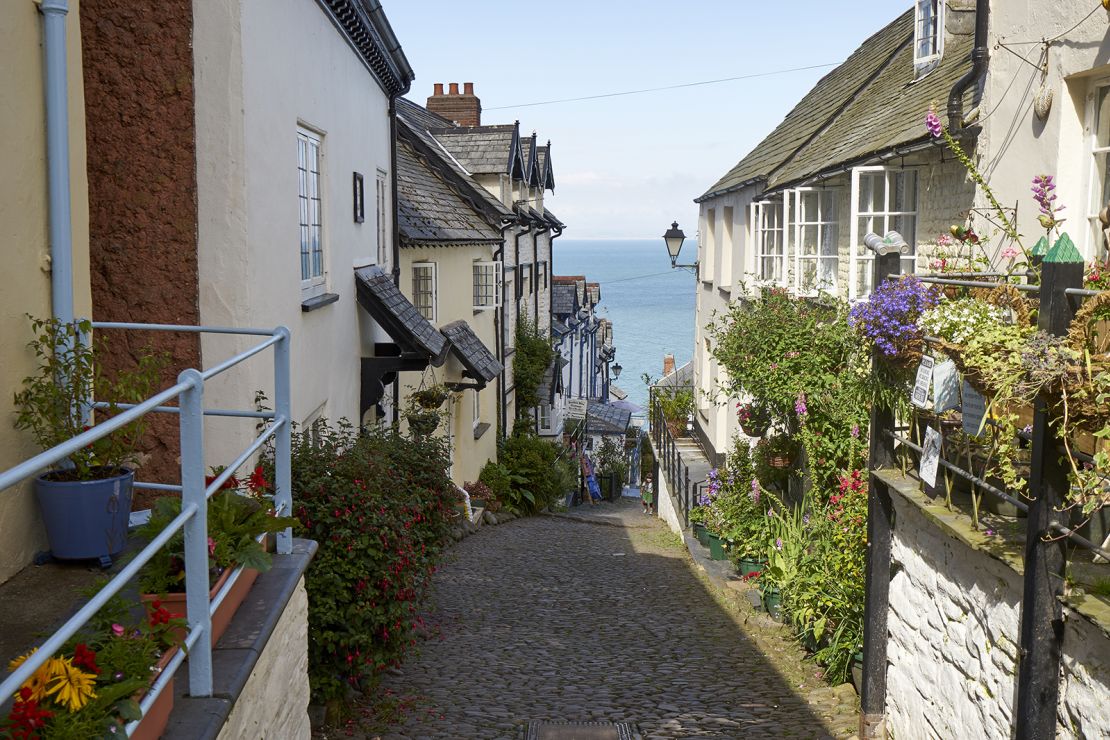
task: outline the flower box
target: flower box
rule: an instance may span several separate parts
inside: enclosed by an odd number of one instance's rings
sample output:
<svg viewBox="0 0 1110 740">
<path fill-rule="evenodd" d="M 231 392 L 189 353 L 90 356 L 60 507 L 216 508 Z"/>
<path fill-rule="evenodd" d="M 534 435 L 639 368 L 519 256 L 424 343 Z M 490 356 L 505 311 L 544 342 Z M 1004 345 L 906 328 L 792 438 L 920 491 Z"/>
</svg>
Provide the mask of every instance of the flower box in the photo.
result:
<svg viewBox="0 0 1110 740">
<path fill-rule="evenodd" d="M 131 740 L 156 740 L 161 737 L 168 723 L 169 717 L 174 705 L 175 676 L 171 676 L 161 692 L 144 714 L 131 736 Z M 155 680 L 161 675 L 177 652 L 177 647 L 165 652 L 156 665 Z M 141 696 L 136 698 L 141 701 L 146 692 Z"/>
<path fill-rule="evenodd" d="M 210 644 L 214 647 L 228 626 L 231 620 L 246 596 L 260 571 L 252 568 L 245 568 L 228 593 L 212 615 Z M 140 597 L 145 602 L 159 601 L 174 614 L 186 615 L 186 593 L 170 593 L 165 595 L 144 594 Z M 227 568 L 209 591 L 209 603 L 213 600 L 226 583 L 234 569 Z M 183 628 L 180 637 L 183 641 L 188 628 Z"/>
<path fill-rule="evenodd" d="M 727 555 L 724 549 L 722 541 L 716 533 L 708 532 L 708 543 L 711 559 L 717 561 L 722 561 L 727 559 Z"/>
</svg>

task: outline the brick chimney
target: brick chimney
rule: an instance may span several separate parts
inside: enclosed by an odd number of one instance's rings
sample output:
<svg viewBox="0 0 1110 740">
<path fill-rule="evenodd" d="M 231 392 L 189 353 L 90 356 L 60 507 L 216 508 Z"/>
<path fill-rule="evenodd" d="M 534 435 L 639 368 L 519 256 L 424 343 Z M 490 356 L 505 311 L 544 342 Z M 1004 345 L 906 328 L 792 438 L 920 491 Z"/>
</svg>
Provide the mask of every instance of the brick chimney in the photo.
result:
<svg viewBox="0 0 1110 740">
<path fill-rule="evenodd" d="M 672 374 L 675 370 L 675 360 L 673 354 L 666 354 L 663 359 L 663 377 Z"/>
<path fill-rule="evenodd" d="M 445 95 L 443 83 L 435 83 L 433 95 L 428 98 L 426 106 L 428 110 L 456 123 L 462 126 L 481 126 L 481 106 L 479 98 L 475 96 L 472 82 L 465 82 L 463 86 L 463 92 L 459 93 L 459 83 L 449 83 L 449 90 Z"/>
</svg>

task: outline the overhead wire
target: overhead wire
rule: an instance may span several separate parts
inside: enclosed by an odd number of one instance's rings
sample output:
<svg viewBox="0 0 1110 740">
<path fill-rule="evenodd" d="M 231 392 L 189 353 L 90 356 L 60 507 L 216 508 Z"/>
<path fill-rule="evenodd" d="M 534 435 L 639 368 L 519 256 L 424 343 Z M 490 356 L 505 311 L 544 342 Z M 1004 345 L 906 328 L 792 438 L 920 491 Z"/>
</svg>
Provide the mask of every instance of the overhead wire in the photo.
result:
<svg viewBox="0 0 1110 740">
<path fill-rule="evenodd" d="M 1026 41 L 1014 41 L 1006 42 L 1012 45 L 1041 44 L 1051 43 L 1057 41 L 1065 36 L 1075 30 L 1093 16 L 1099 9 L 1104 7 L 1101 0 L 1086 16 L 1070 28 L 1056 35 L 1051 38 Z"/>
<path fill-rule="evenodd" d="M 649 88 L 622 91 L 578 97 L 490 107 L 484 107 L 486 111 L 529 107 L 616 97 L 708 85 L 748 79 L 752 79 L 796 72 L 838 66 L 838 62 L 804 66 L 723 78 Z"/>
</svg>

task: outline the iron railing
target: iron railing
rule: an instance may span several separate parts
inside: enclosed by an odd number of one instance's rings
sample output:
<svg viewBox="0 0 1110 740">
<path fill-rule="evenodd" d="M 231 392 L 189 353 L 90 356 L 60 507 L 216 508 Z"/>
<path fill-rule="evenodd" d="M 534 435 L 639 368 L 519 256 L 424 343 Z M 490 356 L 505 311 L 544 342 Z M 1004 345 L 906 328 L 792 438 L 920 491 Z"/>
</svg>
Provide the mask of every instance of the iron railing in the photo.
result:
<svg viewBox="0 0 1110 740">
<path fill-rule="evenodd" d="M 649 387 L 650 428 L 656 451 L 659 475 L 665 476 L 669 490 L 679 506 L 684 528 L 689 527 L 689 515 L 705 482 L 696 480 L 691 481 L 689 466 L 682 457 L 675 437 L 667 425 L 657 393 L 660 388 L 671 390 L 693 390 L 691 386 L 669 386 L 653 386 Z M 658 486 L 653 492 L 658 503 Z"/>
<path fill-rule="evenodd" d="M 283 326 L 272 330 L 108 322 L 92 322 L 94 330 L 128 330 L 256 336 L 266 338 L 250 348 L 204 371 L 191 368 L 180 372 L 177 384 L 137 404 L 116 404 L 123 411 L 73 438 L 0 473 L 0 493 L 35 476 L 75 452 L 151 412 L 178 414 L 180 419 L 181 485 L 135 482 L 134 487 L 179 492 L 182 497 L 181 513 L 144 547 L 114 577 L 0 684 L 0 699 L 10 697 L 113 597 L 126 587 L 148 561 L 180 531 L 184 531 L 187 636 L 184 651 L 177 651 L 139 705 L 144 715 L 169 683 L 188 652 L 190 696 L 205 697 L 212 695 L 211 617 L 240 577 L 242 567 L 236 569 L 218 593 L 209 602 L 207 500 L 267 443 L 273 441 L 275 456 L 274 505 L 278 514 L 291 515 L 290 331 Z M 204 409 L 204 383 L 273 346 L 274 352 L 275 411 Z M 268 422 L 258 435 L 210 484 L 205 484 L 204 438 L 203 417 L 259 418 Z M 292 553 L 292 531 L 288 528 L 277 534 L 277 553 Z M 129 736 L 138 725 L 137 720 L 125 728 Z M 106 403 L 93 401 L 92 408 L 104 408 Z M 178 406 L 166 405 L 177 399 Z"/>
<path fill-rule="evenodd" d="M 1031 469 L 1028 499 L 997 487 L 948 460 L 939 460 L 945 472 L 966 479 L 980 490 L 1027 512 L 1019 645 L 1020 660 L 1015 712 L 1017 738 L 1048 737 L 1055 733 L 1063 635 L 1061 598 L 1069 543 L 1110 560 L 1107 550 L 1082 536 L 1057 518 L 1068 493 L 1068 470 L 1062 461 L 1057 440 L 1059 423 L 1042 399 L 1035 402 L 1031 438 Z M 922 447 L 898 432 L 893 411 L 877 407 L 872 410 L 868 523 L 868 553 L 864 650 L 864 673 L 861 707 L 865 717 L 881 717 L 885 709 L 891 539 L 893 527 L 890 488 L 885 476 L 897 467 L 895 445 L 921 453 Z M 1039 296 L 1038 328 L 1054 335 L 1065 335 L 1080 300 L 1101 293 L 1082 288 L 1083 266 L 1082 262 L 1042 263 L 1040 284 L 1002 282 L 940 275 L 917 276 L 922 282 L 944 286 L 986 288 L 1010 287 Z M 901 278 L 899 254 L 879 252 L 874 261 L 874 285 Z M 1008 276 L 983 273 L 984 278 L 1004 278 Z M 882 362 L 876 352 L 873 362 Z M 937 341 L 926 336 L 927 344 Z"/>
</svg>

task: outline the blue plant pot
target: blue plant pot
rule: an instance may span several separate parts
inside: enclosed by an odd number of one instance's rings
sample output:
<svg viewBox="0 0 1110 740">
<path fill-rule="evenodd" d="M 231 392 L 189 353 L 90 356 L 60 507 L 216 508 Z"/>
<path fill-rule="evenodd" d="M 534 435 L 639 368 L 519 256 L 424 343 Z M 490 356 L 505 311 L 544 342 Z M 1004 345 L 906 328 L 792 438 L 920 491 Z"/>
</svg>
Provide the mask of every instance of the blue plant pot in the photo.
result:
<svg viewBox="0 0 1110 740">
<path fill-rule="evenodd" d="M 123 474 L 104 479 L 83 481 L 54 481 L 41 476 L 35 479 L 34 488 L 50 544 L 52 556 L 69 560 L 99 559 L 103 562 L 122 551 L 127 543 L 134 477 L 133 471 L 125 469 Z"/>
</svg>

